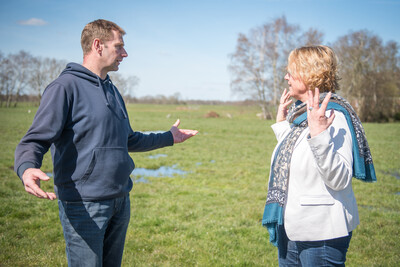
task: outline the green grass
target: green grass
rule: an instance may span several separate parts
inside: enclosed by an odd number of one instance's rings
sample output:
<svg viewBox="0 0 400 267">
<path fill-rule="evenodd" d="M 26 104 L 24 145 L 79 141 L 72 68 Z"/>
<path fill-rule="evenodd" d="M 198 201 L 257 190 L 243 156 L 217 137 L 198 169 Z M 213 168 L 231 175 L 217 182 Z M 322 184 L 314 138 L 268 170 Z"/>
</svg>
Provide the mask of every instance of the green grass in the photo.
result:
<svg viewBox="0 0 400 267">
<path fill-rule="evenodd" d="M 187 171 L 187 175 L 170 178 L 149 178 L 150 183 L 136 183 L 131 193 L 132 209 L 131 222 L 128 231 L 123 261 L 123 266 L 277 266 L 277 249 L 268 243 L 268 234 L 260 222 L 265 202 L 270 159 L 276 140 L 270 127 L 272 121 L 261 121 L 256 117 L 257 107 L 221 106 L 189 106 L 184 109 L 180 106 L 166 105 L 129 105 L 128 110 L 133 129 L 140 131 L 151 130 L 168 130 L 177 118 L 181 118 L 181 128 L 197 129 L 200 133 L 186 143 L 150 152 L 132 154 L 137 167 L 154 169 L 159 167 L 177 164 L 177 168 Z M 57 202 L 38 199 L 26 193 L 20 181 L 13 171 L 13 158 L 15 146 L 28 129 L 37 107 L 24 105 L 17 108 L 0 108 L 0 266 L 66 266 L 64 241 L 58 214 Z M 395 177 L 400 175 L 400 124 L 364 124 L 371 148 L 379 183 L 367 184 L 354 180 L 353 185 L 358 203 L 361 223 L 354 232 L 347 258 L 347 266 L 396 266 L 400 260 L 400 180 Z M 46 155 L 42 170 L 51 171 L 52 167 L 50 156 Z M 205 113 L 215 111 L 220 114 L 221 118 L 204 118 Z M 52 190 L 52 181 L 41 185 L 47 190 Z M 157 159 L 147 158 L 160 153 L 168 155 Z"/>
</svg>

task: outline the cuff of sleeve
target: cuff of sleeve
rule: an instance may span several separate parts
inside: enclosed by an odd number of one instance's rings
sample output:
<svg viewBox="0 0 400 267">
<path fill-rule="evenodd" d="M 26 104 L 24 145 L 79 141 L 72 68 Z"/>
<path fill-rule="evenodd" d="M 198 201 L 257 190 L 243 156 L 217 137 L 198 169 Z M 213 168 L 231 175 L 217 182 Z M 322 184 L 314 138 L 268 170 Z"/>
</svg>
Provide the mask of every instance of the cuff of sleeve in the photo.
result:
<svg viewBox="0 0 400 267">
<path fill-rule="evenodd" d="M 163 136 L 164 134 L 167 141 L 166 142 L 166 146 L 172 146 L 174 145 L 174 141 L 173 136 L 171 131 L 166 131 L 168 132 L 163 133 Z"/>
<path fill-rule="evenodd" d="M 329 145 L 331 141 L 331 137 L 328 131 L 326 130 L 315 136 L 311 138 L 309 134 L 308 133 L 307 140 L 313 153 L 316 158 L 317 158 L 321 157 L 319 156 L 325 153 L 326 149 L 329 149 Z"/>
<path fill-rule="evenodd" d="M 17 170 L 17 174 L 21 180 L 22 182 L 22 176 L 26 169 L 31 168 L 36 168 L 35 164 L 31 162 L 25 162 L 23 163 L 19 166 Z"/>
</svg>

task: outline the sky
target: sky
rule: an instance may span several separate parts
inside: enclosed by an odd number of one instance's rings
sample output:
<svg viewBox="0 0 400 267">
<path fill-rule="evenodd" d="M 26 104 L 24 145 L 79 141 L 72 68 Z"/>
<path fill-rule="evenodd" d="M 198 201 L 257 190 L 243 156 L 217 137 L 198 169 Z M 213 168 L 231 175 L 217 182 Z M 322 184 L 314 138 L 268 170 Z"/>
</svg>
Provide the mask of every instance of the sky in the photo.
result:
<svg viewBox="0 0 400 267">
<path fill-rule="evenodd" d="M 113 21 L 123 28 L 126 32 L 124 39 L 128 57 L 121 63 L 119 71 L 123 76 L 136 75 L 140 81 L 134 92 L 137 97 L 162 95 L 169 96 L 179 93 L 182 100 L 212 100 L 231 101 L 240 100 L 239 96 L 232 94 L 230 87 L 231 76 L 228 70 L 230 59 L 229 55 L 234 53 L 239 33 L 248 34 L 251 29 L 262 25 L 282 16 L 286 17 L 288 23 L 300 26 L 303 31 L 313 28 L 324 33 L 324 44 L 333 43 L 340 37 L 359 30 L 367 30 L 381 38 L 383 42 L 394 41 L 400 44 L 400 0 L 200 0 L 128 0 L 110 1 L 98 0 L 94 1 L 76 0 L 0 0 L 0 51 L 5 55 L 23 50 L 35 56 L 54 58 L 71 62 L 82 63 L 82 51 L 80 45 L 81 31 L 87 23 L 100 18 Z"/>
</svg>

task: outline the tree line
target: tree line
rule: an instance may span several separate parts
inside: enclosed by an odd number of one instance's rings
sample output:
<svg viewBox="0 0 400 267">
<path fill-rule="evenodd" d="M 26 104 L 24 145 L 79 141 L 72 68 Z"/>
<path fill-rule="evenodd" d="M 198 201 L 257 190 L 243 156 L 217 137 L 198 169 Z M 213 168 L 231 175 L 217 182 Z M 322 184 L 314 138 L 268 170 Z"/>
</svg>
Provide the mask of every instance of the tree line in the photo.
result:
<svg viewBox="0 0 400 267">
<path fill-rule="evenodd" d="M 283 15 L 264 24 L 251 29 L 247 34 L 239 33 L 235 50 L 230 56 L 230 62 L 228 68 L 231 74 L 231 81 L 230 85 L 232 92 L 241 95 L 246 101 L 253 101 L 260 106 L 264 119 L 274 119 L 279 102 L 280 94 L 287 85 L 285 79 L 287 58 L 291 50 L 299 46 L 323 44 L 324 33 L 312 28 L 304 31 L 298 25 L 290 24 Z M 326 44 L 333 48 L 339 58 L 340 89 L 338 93 L 347 99 L 353 106 L 362 121 L 379 121 L 400 120 L 400 68 L 399 45 L 395 40 L 384 43 L 380 37 L 366 30 L 359 30 L 340 37 L 335 42 Z M 0 50 L 0 107 L 10 107 L 15 106 L 28 95 L 36 98 L 39 103 L 43 92 L 47 85 L 59 75 L 66 65 L 67 61 L 50 58 L 35 57 L 24 51 L 5 56 Z M 126 77 L 116 72 L 112 72 L 111 78 L 127 102 L 162 103 L 187 103 L 180 100 L 179 94 L 168 97 L 160 96 L 153 97 L 149 96 L 139 99 L 133 96 L 134 89 L 139 83 L 139 78 L 133 75 Z"/>
<path fill-rule="evenodd" d="M 340 37 L 335 42 L 326 44 L 333 48 L 339 59 L 340 90 L 338 93 L 347 99 L 353 106 L 362 121 L 379 121 L 400 120 L 400 69 L 399 44 L 394 41 L 384 43 L 380 37 L 366 30 L 359 30 Z M 231 74 L 231 91 L 258 102 L 262 110 L 264 118 L 274 119 L 279 101 L 280 95 L 287 84 L 284 79 L 288 55 L 294 48 L 306 45 L 312 45 L 323 44 L 323 33 L 315 29 L 304 31 L 297 25 L 291 24 L 282 16 L 250 30 L 248 34 L 239 33 L 235 50 L 230 56 L 230 63 L 228 67 Z"/>
<path fill-rule="evenodd" d="M 6 56 L 0 51 L 0 107 L 16 107 L 19 102 L 35 102 L 40 103 L 41 97 L 47 85 L 57 78 L 64 69 L 68 62 L 64 60 L 60 60 L 53 58 L 36 57 L 25 51 L 21 51 L 14 54 L 10 54 Z M 192 100 L 183 101 L 180 94 L 176 93 L 170 96 L 159 95 L 149 96 L 144 96 L 139 98 L 134 96 L 134 91 L 140 81 L 136 75 L 125 76 L 117 72 L 111 72 L 109 75 L 123 97 L 126 103 L 164 104 L 213 104 L 224 104 L 228 102 L 209 100 L 208 101 Z"/>
<path fill-rule="evenodd" d="M 39 104 L 45 87 L 51 82 L 58 77 L 67 64 L 68 61 L 45 57 L 36 57 L 25 51 L 21 51 L 14 54 L 10 54 L 6 56 L 0 50 L 0 107 L 16 107 L 19 102 L 27 99 L 32 100 L 32 95 Z M 126 77 L 117 72 L 110 74 L 112 81 L 119 89 L 124 98 L 131 98 L 133 94 L 134 88 L 139 84 L 139 78 L 133 75 Z"/>
<path fill-rule="evenodd" d="M 23 94 L 29 94 L 37 96 L 40 102 L 41 96 L 45 87 L 55 78 L 59 75 L 61 71 L 65 66 L 65 62 L 56 59 L 35 57 L 24 51 L 18 53 L 5 56 L 0 51 L 0 92 L 1 96 L 0 101 L 0 106 L 10 107 L 13 106 L 15 107 L 21 99 Z"/>
</svg>

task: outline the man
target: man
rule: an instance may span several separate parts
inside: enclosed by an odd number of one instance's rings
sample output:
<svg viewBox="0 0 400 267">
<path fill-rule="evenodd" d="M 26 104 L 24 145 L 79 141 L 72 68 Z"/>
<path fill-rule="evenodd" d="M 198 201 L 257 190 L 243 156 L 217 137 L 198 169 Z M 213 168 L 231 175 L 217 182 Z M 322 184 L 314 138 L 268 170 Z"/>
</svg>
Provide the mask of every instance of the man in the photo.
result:
<svg viewBox="0 0 400 267">
<path fill-rule="evenodd" d="M 53 200 L 58 198 L 60 220 L 62 224 L 66 243 L 66 250 L 69 266 L 120 266 L 122 257 L 126 233 L 130 217 L 130 208 L 129 193 L 132 188 L 132 182 L 129 177 L 135 165 L 127 152 L 147 151 L 179 143 L 197 134 L 197 131 L 178 129 L 179 119 L 168 132 L 146 135 L 131 129 L 126 109 L 122 97 L 107 75 L 108 71 L 117 71 L 121 62 L 128 55 L 124 47 L 123 35 L 126 33 L 115 23 L 104 20 L 96 20 L 86 25 L 82 33 L 81 41 L 84 57 L 82 65 L 70 63 L 57 79 L 48 86 L 43 94 L 40 106 L 30 128 L 17 147 L 15 154 L 15 170 L 22 181 L 27 192 L 38 197 Z M 43 156 L 51 146 L 54 169 L 54 184 L 55 192 L 44 192 L 40 187 L 40 180 L 46 181 L 50 178 L 40 170 Z"/>
</svg>

